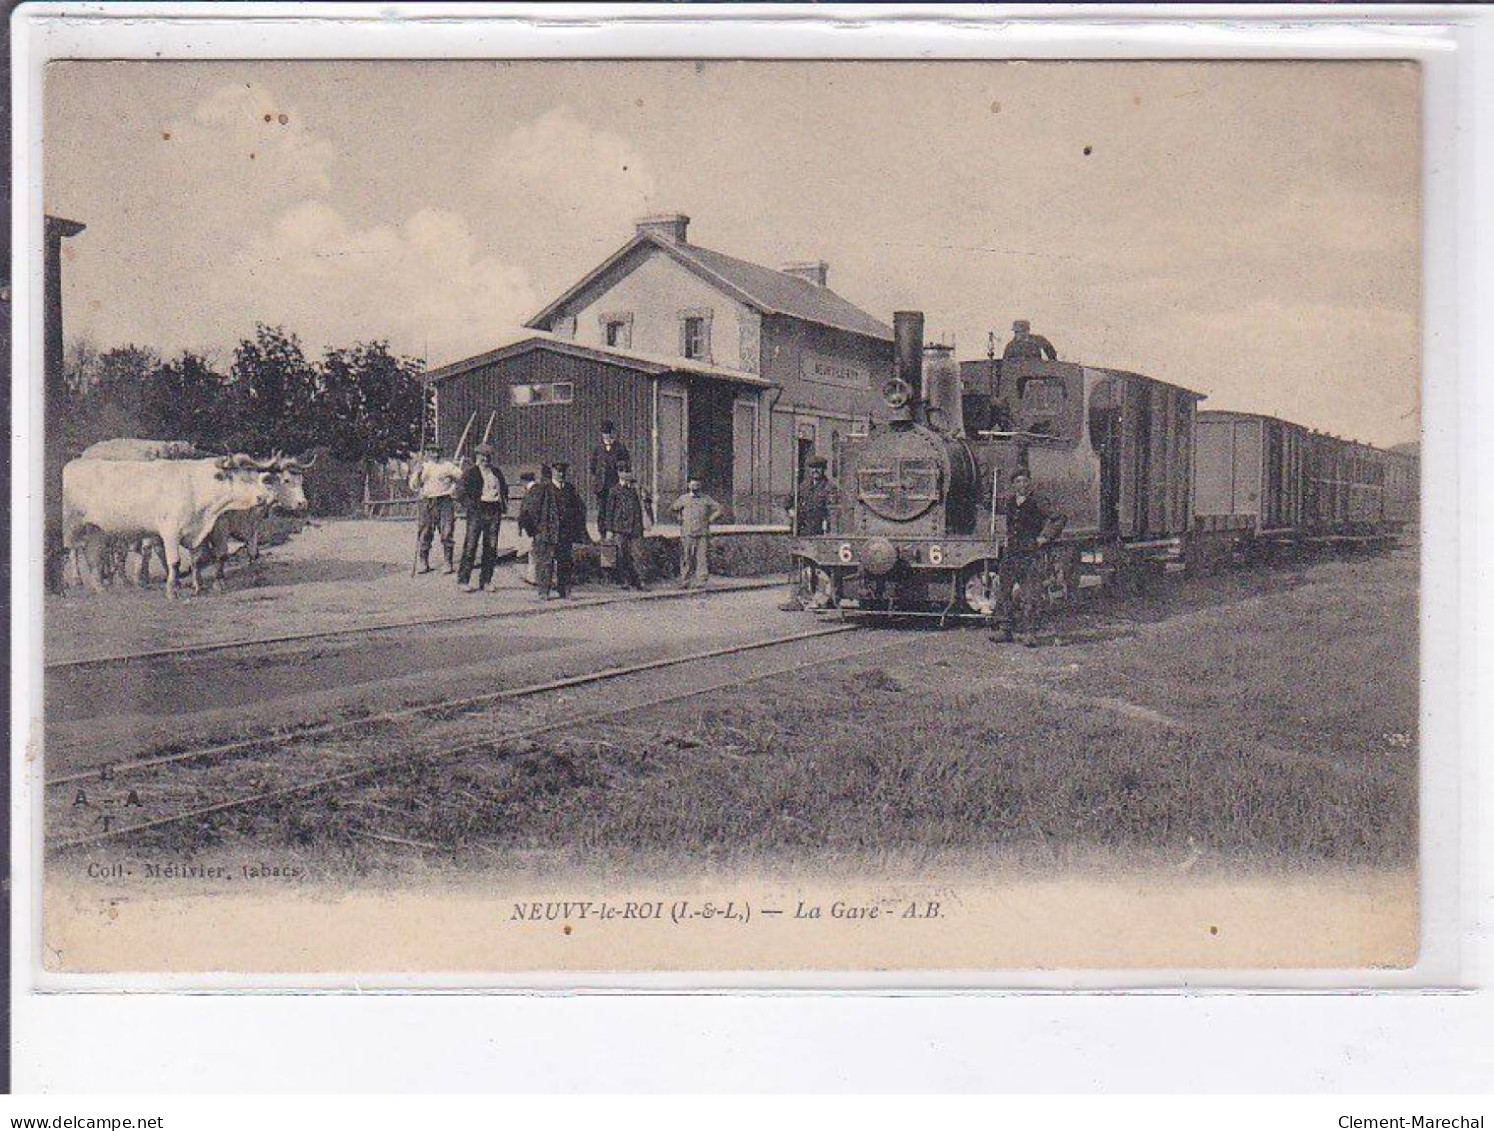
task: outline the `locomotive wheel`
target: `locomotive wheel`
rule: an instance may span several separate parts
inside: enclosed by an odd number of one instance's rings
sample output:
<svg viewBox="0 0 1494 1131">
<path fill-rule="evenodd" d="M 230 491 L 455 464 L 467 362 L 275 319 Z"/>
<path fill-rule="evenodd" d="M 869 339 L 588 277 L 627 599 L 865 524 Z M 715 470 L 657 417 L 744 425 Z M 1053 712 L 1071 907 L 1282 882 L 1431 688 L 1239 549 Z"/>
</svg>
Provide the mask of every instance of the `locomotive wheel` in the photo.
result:
<svg viewBox="0 0 1494 1131">
<path fill-rule="evenodd" d="M 960 573 L 957 584 L 958 594 L 968 612 L 987 617 L 994 617 L 998 603 L 998 583 L 995 563 L 977 562 L 965 567 Z"/>
<path fill-rule="evenodd" d="M 797 591 L 810 609 L 831 608 L 837 604 L 836 593 L 837 587 L 831 575 L 807 558 L 799 558 L 795 560 L 797 583 Z"/>
<path fill-rule="evenodd" d="M 1060 609 L 1078 593 L 1080 553 L 1076 546 L 1049 550 L 1042 576 L 1043 588 L 1041 596 L 1045 604 L 1054 609 Z"/>
</svg>

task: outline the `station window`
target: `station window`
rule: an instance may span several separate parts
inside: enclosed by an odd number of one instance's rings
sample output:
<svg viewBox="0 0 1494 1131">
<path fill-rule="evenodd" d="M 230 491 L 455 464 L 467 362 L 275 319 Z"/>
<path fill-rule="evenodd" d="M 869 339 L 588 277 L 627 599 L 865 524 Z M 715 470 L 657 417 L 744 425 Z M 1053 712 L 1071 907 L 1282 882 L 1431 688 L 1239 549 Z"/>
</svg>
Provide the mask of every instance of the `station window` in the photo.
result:
<svg viewBox="0 0 1494 1131">
<path fill-rule="evenodd" d="M 706 320 L 702 317 L 688 317 L 683 320 L 683 357 L 704 360 L 708 355 L 708 340 L 706 332 Z"/>
<path fill-rule="evenodd" d="M 532 407 L 544 405 L 569 404 L 574 400 L 574 385 L 570 381 L 538 384 L 516 384 L 509 387 L 511 403 L 516 407 Z"/>
<path fill-rule="evenodd" d="M 606 346 L 625 349 L 630 348 L 632 344 L 632 336 L 633 314 L 625 312 L 608 312 L 600 315 L 602 339 Z"/>
</svg>

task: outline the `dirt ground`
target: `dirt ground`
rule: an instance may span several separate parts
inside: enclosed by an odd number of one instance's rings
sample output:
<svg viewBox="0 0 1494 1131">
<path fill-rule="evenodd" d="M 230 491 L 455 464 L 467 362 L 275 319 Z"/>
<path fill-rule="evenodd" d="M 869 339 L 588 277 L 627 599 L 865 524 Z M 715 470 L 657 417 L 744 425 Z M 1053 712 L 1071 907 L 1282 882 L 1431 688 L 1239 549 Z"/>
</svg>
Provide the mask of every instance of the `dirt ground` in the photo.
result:
<svg viewBox="0 0 1494 1131">
<path fill-rule="evenodd" d="M 490 592 L 467 594 L 439 570 L 439 543 L 433 555 L 438 571 L 412 578 L 416 526 L 409 521 L 320 520 L 282 545 L 265 550 L 257 563 L 234 559 L 222 590 L 195 595 L 186 586 L 179 601 L 167 601 L 156 566 L 156 584 L 146 591 L 122 583 L 97 594 L 76 587 L 46 602 L 44 613 L 46 661 L 48 665 L 229 641 L 466 617 L 485 612 L 530 610 L 534 593 L 520 578 L 521 564 L 499 564 Z M 577 588 L 579 602 L 619 596 L 615 587 L 599 582 Z M 513 547 L 517 529 L 506 521 L 500 540 L 500 551 Z M 729 588 L 734 581 L 719 577 L 712 584 Z M 660 589 L 672 579 L 660 578 Z"/>
</svg>

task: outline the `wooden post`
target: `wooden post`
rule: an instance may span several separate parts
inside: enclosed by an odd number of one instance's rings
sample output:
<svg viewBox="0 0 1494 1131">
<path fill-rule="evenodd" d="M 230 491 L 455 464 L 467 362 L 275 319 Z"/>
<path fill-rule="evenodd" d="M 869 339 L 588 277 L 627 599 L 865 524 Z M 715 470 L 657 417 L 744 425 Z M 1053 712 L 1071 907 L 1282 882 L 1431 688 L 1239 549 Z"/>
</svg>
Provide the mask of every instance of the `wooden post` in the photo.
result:
<svg viewBox="0 0 1494 1131">
<path fill-rule="evenodd" d="M 43 395 L 44 531 L 43 554 L 44 585 L 49 593 L 60 594 L 63 589 L 64 555 L 62 540 L 62 472 L 64 463 L 62 447 L 67 393 L 64 366 L 64 339 L 62 303 L 61 250 L 62 240 L 82 232 L 84 224 L 47 215 L 44 236 L 44 374 Z"/>
</svg>

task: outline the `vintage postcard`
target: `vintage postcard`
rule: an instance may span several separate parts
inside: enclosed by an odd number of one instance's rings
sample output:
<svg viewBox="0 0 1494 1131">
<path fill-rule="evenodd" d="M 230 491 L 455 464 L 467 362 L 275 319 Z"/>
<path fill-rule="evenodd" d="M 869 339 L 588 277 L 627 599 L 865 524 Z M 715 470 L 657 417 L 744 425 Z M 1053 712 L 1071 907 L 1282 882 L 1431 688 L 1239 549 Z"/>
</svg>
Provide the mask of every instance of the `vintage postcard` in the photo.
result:
<svg viewBox="0 0 1494 1131">
<path fill-rule="evenodd" d="M 42 964 L 49 974 L 498 975 L 946 974 L 972 983 L 1001 972 L 1403 970 L 1419 955 L 1419 575 L 1422 204 L 1421 72 L 1410 61 L 593 61 L 52 61 L 44 82 L 46 372 L 40 754 L 31 767 L 43 835 Z"/>
</svg>

